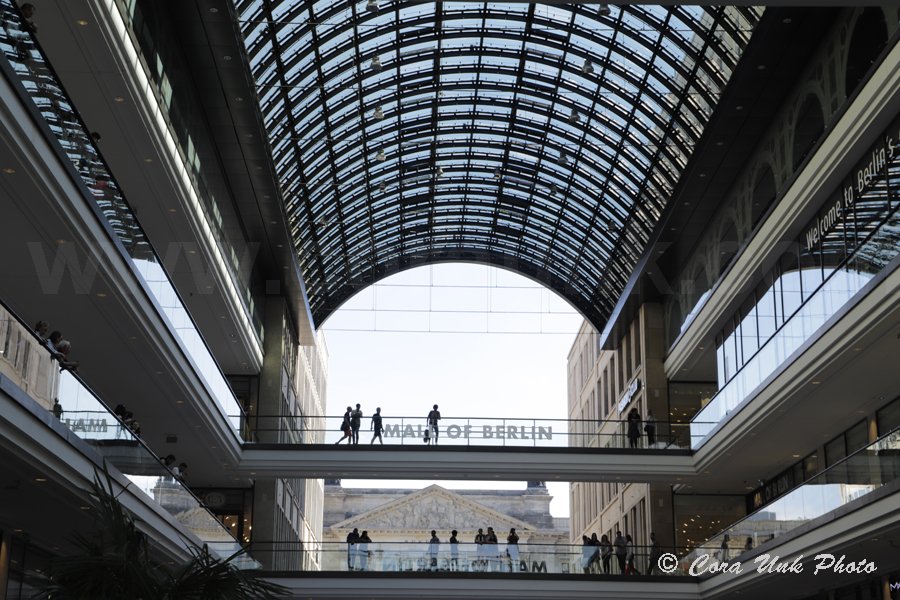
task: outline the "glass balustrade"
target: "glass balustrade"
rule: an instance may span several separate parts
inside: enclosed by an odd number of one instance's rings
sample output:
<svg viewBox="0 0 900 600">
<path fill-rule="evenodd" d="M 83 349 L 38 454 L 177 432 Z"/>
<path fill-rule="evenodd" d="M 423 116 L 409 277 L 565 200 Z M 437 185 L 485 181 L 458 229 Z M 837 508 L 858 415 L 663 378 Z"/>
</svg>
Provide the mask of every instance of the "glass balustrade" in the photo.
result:
<svg viewBox="0 0 900 600">
<path fill-rule="evenodd" d="M 0 52 L 44 119 L 51 132 L 83 183 L 88 195 L 105 218 L 114 236 L 121 245 L 166 322 L 225 415 L 235 415 L 229 418 L 231 427 L 239 438 L 242 409 L 153 249 L 94 143 L 98 137 L 86 129 L 29 29 L 9 0 L 0 0 Z"/>
<path fill-rule="evenodd" d="M 381 441 L 375 438 L 370 416 L 363 416 L 357 440 L 360 445 L 399 445 L 478 446 L 618 449 L 691 451 L 691 423 L 656 421 L 651 433 L 645 420 L 638 425 L 636 438 L 629 437 L 629 422 L 622 420 L 580 420 L 516 418 L 464 417 L 441 417 L 436 438 L 424 416 L 383 416 Z M 253 428 L 252 442 L 292 444 L 324 444 L 349 445 L 353 432 L 343 433 L 343 416 L 276 416 L 250 415 L 249 422 Z"/>
<path fill-rule="evenodd" d="M 727 528 L 680 559 L 681 569 L 685 570 L 702 555 L 709 555 L 709 561 L 740 561 L 759 545 L 772 541 L 818 518 L 850 504 L 900 477 L 900 428 L 847 457 L 788 493 Z"/>
<path fill-rule="evenodd" d="M 855 257 L 866 257 L 865 267 L 860 267 L 860 260 L 850 259 L 840 268 L 833 270 L 824 282 L 778 331 L 773 334 L 758 351 L 743 367 L 695 416 L 691 426 L 690 438 L 694 449 L 702 445 L 713 429 L 750 396 L 779 366 L 783 364 L 837 312 L 854 298 L 876 274 L 878 270 L 885 267 L 900 251 L 897 241 L 900 234 L 900 211 L 896 210 L 866 240 L 855 252 Z"/>
<path fill-rule="evenodd" d="M 42 396 L 32 397 L 40 406 L 54 414 L 69 430 L 92 446 L 129 480 L 138 490 L 173 516 L 182 526 L 225 558 L 241 550 L 241 546 L 219 520 L 194 496 L 181 479 L 140 440 L 140 421 L 121 418 L 112 412 L 77 375 L 67 370 L 60 371 L 59 363 L 51 358 L 50 352 L 28 327 L 0 303 L 0 371 L 16 383 L 27 382 L 30 388 L 43 391 Z M 245 569 L 259 565 L 243 556 L 240 563 Z M 57 406 L 49 398 L 58 400 Z"/>
<path fill-rule="evenodd" d="M 305 548 L 297 544 L 253 541 L 248 552 L 266 569 L 284 571 L 301 571 L 304 564 L 318 564 L 323 572 L 427 573 L 432 572 L 471 574 L 475 573 L 498 574 L 566 574 L 575 576 L 594 575 L 622 576 L 624 571 L 614 550 L 604 553 L 599 546 L 530 543 L 524 542 L 509 546 L 504 539 L 495 545 L 464 542 L 452 545 L 447 542 L 449 532 L 441 532 L 445 536 L 439 545 L 433 546 L 428 542 L 376 542 L 352 544 L 337 542 L 324 542 Z M 666 576 L 687 574 L 680 563 L 674 561 L 674 555 L 684 556 L 685 548 L 658 547 L 655 553 L 650 546 L 632 545 L 634 574 Z M 665 570 L 659 568 L 658 557 L 664 554 L 673 554 L 673 562 L 663 559 Z M 628 554 L 624 554 L 622 560 L 628 570 Z M 657 564 L 650 573 L 650 561 Z"/>
</svg>

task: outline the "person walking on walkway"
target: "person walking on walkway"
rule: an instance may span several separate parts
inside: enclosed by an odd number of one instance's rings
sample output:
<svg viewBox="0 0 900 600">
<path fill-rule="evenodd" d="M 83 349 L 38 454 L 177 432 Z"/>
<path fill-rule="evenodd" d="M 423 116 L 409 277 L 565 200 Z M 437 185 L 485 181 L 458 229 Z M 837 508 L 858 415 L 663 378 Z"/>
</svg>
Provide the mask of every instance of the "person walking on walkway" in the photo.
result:
<svg viewBox="0 0 900 600">
<path fill-rule="evenodd" d="M 440 412 L 438 410 L 438 405 L 435 404 L 427 417 L 427 424 L 430 435 L 430 439 L 436 446 L 438 442 L 439 428 L 438 424 L 441 418 Z"/>
<path fill-rule="evenodd" d="M 348 406 L 342 420 L 341 427 L 340 429 L 344 436 L 338 440 L 335 444 L 336 445 L 340 444 L 344 439 L 348 439 L 348 444 L 352 443 L 351 417 L 352 409 L 350 406 Z"/>
<path fill-rule="evenodd" d="M 377 407 L 375 415 L 374 413 L 371 420 L 371 425 L 370 429 L 374 431 L 374 435 L 369 445 L 374 444 L 375 439 L 377 438 L 380 444 L 383 445 L 382 435 L 383 429 L 382 423 L 381 408 Z"/>
<path fill-rule="evenodd" d="M 361 425 L 361 420 L 363 416 L 361 409 L 361 405 L 357 402 L 355 410 L 351 412 L 350 422 L 352 441 L 352 445 L 358 445 L 359 439 L 359 432 Z"/>
</svg>

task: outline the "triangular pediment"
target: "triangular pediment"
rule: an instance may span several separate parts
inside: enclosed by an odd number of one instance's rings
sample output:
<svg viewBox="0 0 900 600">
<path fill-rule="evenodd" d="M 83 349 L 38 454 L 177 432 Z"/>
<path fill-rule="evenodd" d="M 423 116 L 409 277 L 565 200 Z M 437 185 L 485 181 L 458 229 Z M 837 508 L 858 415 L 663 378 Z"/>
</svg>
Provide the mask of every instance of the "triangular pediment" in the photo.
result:
<svg viewBox="0 0 900 600">
<path fill-rule="evenodd" d="M 395 531 L 404 530 L 427 531 L 433 529 L 445 531 L 452 529 L 463 531 L 474 531 L 480 528 L 493 527 L 497 532 L 506 531 L 513 527 L 520 531 L 535 531 L 535 527 L 525 522 L 492 509 L 437 485 L 432 485 L 425 488 L 334 524 L 329 529 L 346 529 L 357 528 L 371 531 L 378 530 L 388 530 Z"/>
</svg>

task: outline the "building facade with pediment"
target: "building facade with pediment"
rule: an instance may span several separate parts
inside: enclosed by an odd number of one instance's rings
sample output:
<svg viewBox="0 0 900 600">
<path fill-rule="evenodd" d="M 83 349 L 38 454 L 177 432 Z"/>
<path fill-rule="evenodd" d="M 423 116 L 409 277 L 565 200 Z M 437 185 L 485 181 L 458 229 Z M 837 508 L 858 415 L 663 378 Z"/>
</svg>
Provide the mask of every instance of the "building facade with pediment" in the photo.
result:
<svg viewBox="0 0 900 600">
<path fill-rule="evenodd" d="M 522 548 L 530 547 L 545 550 L 569 543 L 568 518 L 553 517 L 548 509 L 552 498 L 542 482 L 529 482 L 525 490 L 450 490 L 435 484 L 419 490 L 367 488 L 345 488 L 336 480 L 326 480 L 323 525 L 323 568 L 342 570 L 347 560 L 347 535 L 355 529 L 368 532 L 373 559 L 366 567 L 375 570 L 415 569 L 430 566 L 426 558 L 432 529 L 441 541 L 440 552 L 442 568 L 449 565 L 451 531 L 458 530 L 460 570 L 468 570 L 476 552 L 474 540 L 479 529 L 493 528 L 499 540 L 498 546 L 505 559 L 506 540 L 511 528 L 515 528 Z"/>
</svg>

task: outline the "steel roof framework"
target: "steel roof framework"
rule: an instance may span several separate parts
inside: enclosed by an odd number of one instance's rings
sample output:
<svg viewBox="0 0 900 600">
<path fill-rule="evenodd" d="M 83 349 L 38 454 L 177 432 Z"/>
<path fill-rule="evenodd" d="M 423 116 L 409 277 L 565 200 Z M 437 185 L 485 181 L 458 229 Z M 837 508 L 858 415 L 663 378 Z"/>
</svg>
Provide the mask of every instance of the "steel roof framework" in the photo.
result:
<svg viewBox="0 0 900 600">
<path fill-rule="evenodd" d="M 597 328 L 604 326 L 761 14 L 761 9 L 640 6 L 601 9 L 596 5 L 544 5 L 488 2 L 435 2 L 247 0 L 237 2 L 240 24 L 315 321 L 318 326 L 352 294 L 384 277 L 414 266 L 449 261 L 470 261 L 502 266 L 537 280 L 567 299 Z"/>
</svg>

